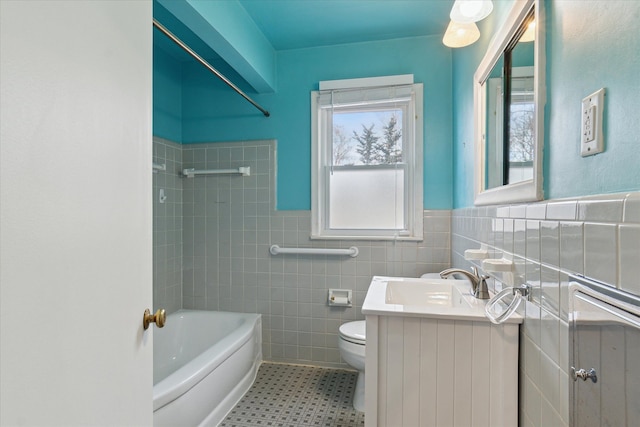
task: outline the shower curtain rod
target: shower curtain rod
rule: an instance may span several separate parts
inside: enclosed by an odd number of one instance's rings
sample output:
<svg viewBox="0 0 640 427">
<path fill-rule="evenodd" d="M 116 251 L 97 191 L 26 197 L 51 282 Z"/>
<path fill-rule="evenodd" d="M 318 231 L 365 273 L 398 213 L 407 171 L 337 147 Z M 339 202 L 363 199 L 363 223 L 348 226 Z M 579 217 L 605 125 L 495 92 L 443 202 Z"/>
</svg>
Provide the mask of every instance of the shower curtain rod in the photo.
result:
<svg viewBox="0 0 640 427">
<path fill-rule="evenodd" d="M 195 59 L 203 65 L 241 96 L 264 114 L 264 116 L 269 117 L 270 113 L 258 104 L 216 69 L 212 66 L 188 46 L 174 35 L 154 18 L 153 20 L 153 26 L 162 32 Z"/>
</svg>

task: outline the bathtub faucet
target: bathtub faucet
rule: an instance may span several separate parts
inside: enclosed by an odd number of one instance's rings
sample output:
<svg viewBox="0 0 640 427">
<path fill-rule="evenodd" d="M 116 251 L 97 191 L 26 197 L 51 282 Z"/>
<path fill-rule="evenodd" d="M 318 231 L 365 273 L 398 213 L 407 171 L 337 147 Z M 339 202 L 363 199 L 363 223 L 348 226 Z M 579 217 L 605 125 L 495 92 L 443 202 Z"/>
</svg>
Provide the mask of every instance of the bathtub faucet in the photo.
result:
<svg viewBox="0 0 640 427">
<path fill-rule="evenodd" d="M 452 268 L 444 270 L 439 274 L 444 280 L 451 275 L 456 273 L 461 274 L 468 278 L 472 285 L 472 294 L 475 298 L 482 299 L 489 299 L 490 297 L 488 290 L 486 280 L 491 276 L 484 275 L 480 275 L 475 265 L 472 269 L 472 274 L 468 271 L 462 269 Z"/>
</svg>

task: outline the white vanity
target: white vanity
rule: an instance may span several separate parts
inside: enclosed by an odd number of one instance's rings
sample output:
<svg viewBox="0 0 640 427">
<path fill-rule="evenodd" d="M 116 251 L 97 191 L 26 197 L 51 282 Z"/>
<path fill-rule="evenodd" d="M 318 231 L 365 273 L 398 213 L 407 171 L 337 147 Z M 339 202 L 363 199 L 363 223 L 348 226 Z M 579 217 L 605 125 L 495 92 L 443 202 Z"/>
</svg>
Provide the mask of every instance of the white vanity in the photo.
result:
<svg viewBox="0 0 640 427">
<path fill-rule="evenodd" d="M 514 426 L 518 424 L 518 351 L 519 329 L 522 317 L 517 315 L 500 325 L 493 325 L 484 315 L 485 300 L 479 300 L 470 295 L 470 283 L 465 280 L 426 279 L 381 277 L 377 276 L 372 279 L 362 310 L 366 317 L 365 426 L 378 426 Z"/>
</svg>

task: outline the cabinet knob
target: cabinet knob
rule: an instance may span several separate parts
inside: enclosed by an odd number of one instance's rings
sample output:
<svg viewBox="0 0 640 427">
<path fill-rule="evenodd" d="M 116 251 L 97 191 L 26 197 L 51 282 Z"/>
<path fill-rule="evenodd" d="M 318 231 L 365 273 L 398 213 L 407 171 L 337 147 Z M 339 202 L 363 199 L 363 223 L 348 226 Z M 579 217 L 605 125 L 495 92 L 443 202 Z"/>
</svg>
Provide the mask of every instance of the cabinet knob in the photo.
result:
<svg viewBox="0 0 640 427">
<path fill-rule="evenodd" d="M 588 369 L 590 370 L 580 369 L 576 370 L 573 366 L 572 368 L 574 381 L 578 381 L 576 380 L 581 379 L 584 381 L 587 381 L 587 379 L 591 379 L 593 383 L 597 383 L 597 378 L 596 371 L 594 368 Z"/>
</svg>

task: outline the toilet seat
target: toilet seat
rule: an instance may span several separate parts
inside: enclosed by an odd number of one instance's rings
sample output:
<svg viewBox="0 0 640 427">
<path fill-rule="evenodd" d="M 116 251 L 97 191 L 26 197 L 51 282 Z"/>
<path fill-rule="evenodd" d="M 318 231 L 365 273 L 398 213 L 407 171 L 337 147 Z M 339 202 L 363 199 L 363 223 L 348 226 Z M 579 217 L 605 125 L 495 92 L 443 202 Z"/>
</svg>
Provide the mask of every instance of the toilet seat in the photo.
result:
<svg viewBox="0 0 640 427">
<path fill-rule="evenodd" d="M 342 324 L 339 328 L 339 334 L 340 338 L 352 343 L 360 345 L 366 345 L 366 321 L 362 320 L 360 321 L 355 321 L 349 322 Z"/>
</svg>

